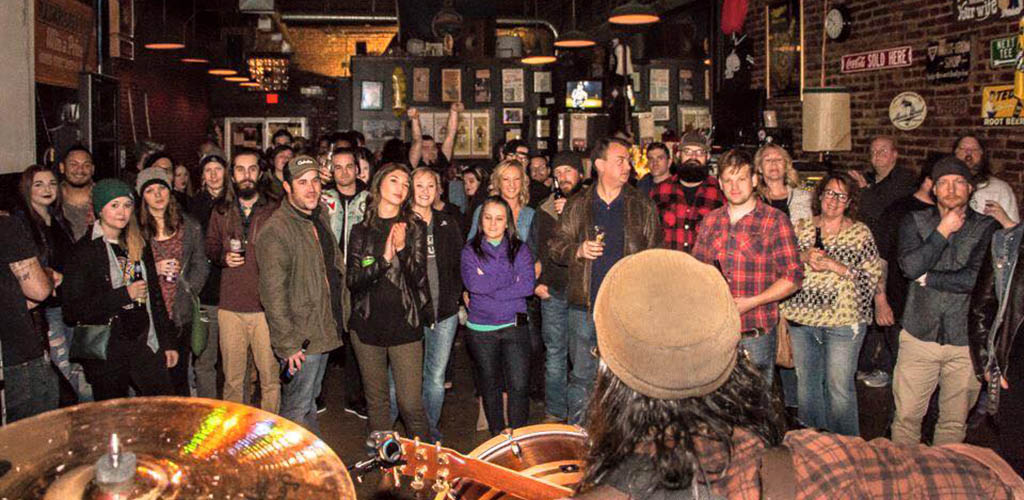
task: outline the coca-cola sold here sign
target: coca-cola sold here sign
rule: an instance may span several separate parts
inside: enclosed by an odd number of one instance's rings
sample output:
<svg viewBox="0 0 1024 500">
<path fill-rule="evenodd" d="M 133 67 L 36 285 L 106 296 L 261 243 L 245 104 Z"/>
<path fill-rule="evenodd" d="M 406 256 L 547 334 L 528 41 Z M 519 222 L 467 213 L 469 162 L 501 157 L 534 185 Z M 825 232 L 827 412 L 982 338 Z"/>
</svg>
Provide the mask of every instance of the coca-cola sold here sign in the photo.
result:
<svg viewBox="0 0 1024 500">
<path fill-rule="evenodd" d="M 894 48 L 884 49 L 848 55 L 843 55 L 841 62 L 841 73 L 850 73 L 872 71 L 911 66 L 912 62 L 912 50 L 911 46 L 903 46 Z"/>
</svg>

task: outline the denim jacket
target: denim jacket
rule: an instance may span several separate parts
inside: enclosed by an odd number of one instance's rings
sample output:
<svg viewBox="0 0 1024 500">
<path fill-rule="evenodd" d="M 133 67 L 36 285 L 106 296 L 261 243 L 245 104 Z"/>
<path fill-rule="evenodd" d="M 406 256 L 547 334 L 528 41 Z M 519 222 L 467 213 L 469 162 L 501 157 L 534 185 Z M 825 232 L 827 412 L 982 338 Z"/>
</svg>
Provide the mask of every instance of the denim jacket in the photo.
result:
<svg viewBox="0 0 1024 500">
<path fill-rule="evenodd" d="M 904 329 L 920 340 L 946 345 L 968 346 L 967 320 L 970 298 L 997 224 L 993 218 L 968 210 L 962 227 L 947 239 L 936 230 L 941 218 L 936 207 L 910 213 L 904 218 L 899 229 L 898 263 L 907 279 L 911 280 L 902 322 Z M 924 286 L 915 281 L 927 273 Z"/>
</svg>

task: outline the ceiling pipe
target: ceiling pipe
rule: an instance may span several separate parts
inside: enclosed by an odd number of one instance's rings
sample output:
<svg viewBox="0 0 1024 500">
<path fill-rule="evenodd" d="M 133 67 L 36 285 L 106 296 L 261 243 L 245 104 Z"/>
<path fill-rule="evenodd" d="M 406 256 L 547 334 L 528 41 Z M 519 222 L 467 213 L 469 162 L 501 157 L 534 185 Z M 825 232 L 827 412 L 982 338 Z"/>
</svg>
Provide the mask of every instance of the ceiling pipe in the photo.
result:
<svg viewBox="0 0 1024 500">
<path fill-rule="evenodd" d="M 343 23 L 358 23 L 391 24 L 398 22 L 397 16 L 389 15 L 309 14 L 293 13 L 284 13 L 279 17 L 286 22 L 308 23 L 312 22 Z M 552 23 L 544 19 L 528 18 L 498 18 L 494 20 L 498 26 L 518 26 L 529 25 L 540 26 L 550 31 L 556 40 L 560 34 Z"/>
</svg>

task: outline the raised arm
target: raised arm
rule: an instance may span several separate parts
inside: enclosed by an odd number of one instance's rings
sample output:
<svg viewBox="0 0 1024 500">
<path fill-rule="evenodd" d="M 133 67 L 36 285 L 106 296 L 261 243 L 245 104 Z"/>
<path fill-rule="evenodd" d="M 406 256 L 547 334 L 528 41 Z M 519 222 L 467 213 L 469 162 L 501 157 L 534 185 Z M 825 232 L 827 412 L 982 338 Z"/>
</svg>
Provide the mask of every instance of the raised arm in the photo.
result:
<svg viewBox="0 0 1024 500">
<path fill-rule="evenodd" d="M 451 105 L 449 112 L 447 126 L 447 132 L 441 147 L 441 151 L 450 162 L 453 155 L 454 145 L 457 133 L 459 112 L 460 114 L 464 109 L 463 103 L 457 102 Z"/>
<path fill-rule="evenodd" d="M 408 157 L 411 168 L 417 167 L 422 157 L 422 128 L 418 109 L 414 107 L 410 107 L 407 111 L 411 126 L 412 139 Z"/>
</svg>

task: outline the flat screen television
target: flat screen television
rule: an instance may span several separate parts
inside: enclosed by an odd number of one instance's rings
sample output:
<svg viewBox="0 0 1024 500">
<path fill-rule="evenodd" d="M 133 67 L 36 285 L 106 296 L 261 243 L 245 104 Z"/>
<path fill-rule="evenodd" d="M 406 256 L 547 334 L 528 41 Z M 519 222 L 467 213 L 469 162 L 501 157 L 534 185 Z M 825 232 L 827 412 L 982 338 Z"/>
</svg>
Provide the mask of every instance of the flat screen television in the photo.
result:
<svg viewBox="0 0 1024 500">
<path fill-rule="evenodd" d="M 568 81 L 566 84 L 566 90 L 565 105 L 567 109 L 598 109 L 603 106 L 602 93 L 602 82 L 598 81 L 582 80 L 580 81 Z"/>
</svg>

